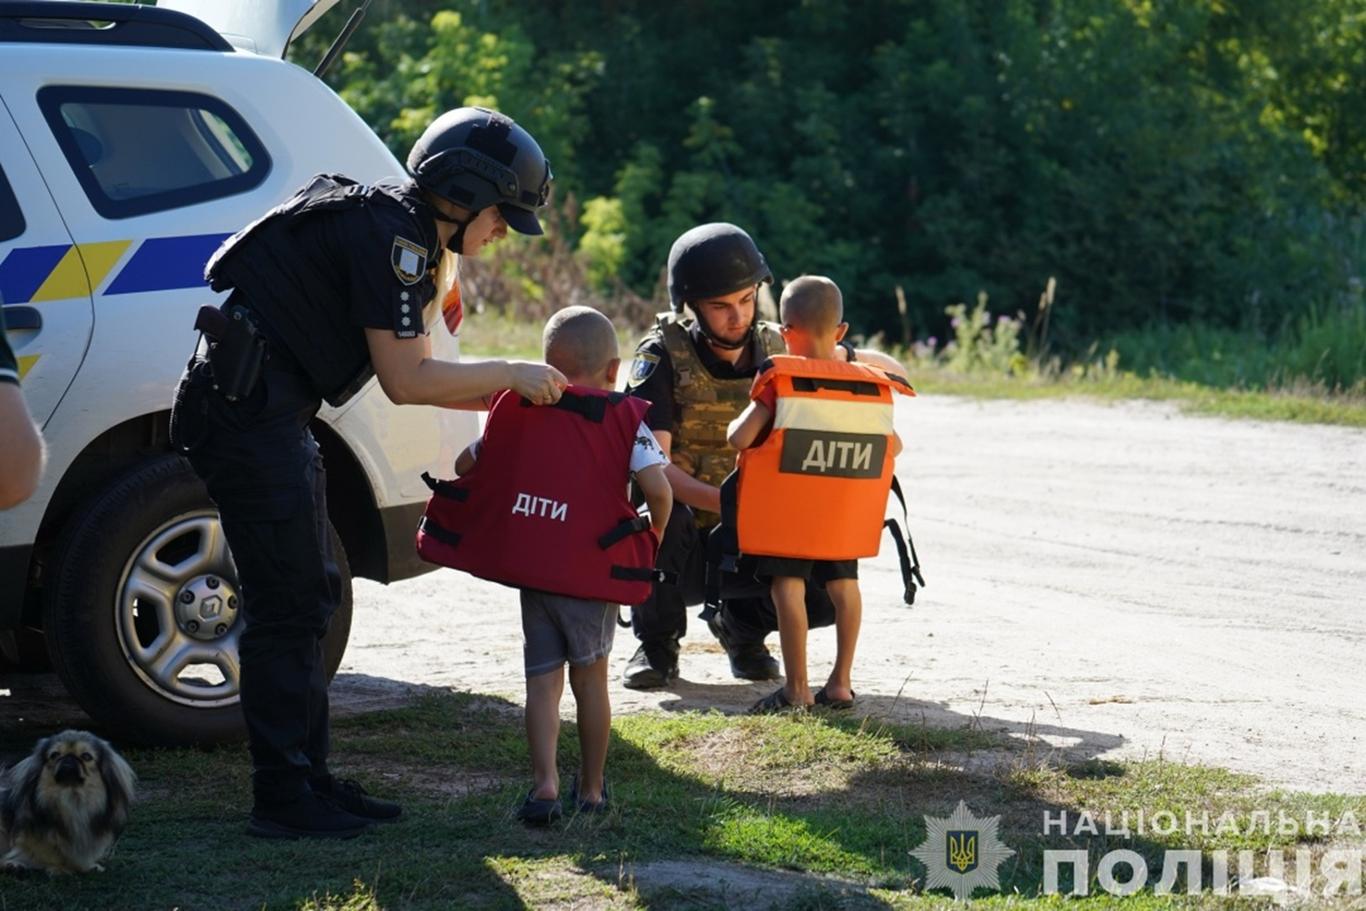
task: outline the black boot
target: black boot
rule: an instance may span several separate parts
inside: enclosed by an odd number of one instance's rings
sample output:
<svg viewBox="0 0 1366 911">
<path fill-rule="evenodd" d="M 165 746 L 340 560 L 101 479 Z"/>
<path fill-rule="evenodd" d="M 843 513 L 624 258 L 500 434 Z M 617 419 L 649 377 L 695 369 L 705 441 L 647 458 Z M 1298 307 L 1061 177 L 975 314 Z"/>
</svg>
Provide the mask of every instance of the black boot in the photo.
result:
<svg viewBox="0 0 1366 911">
<path fill-rule="evenodd" d="M 623 676 L 623 684 L 626 688 L 642 690 L 668 686 L 678 678 L 678 666 L 679 644 L 676 640 L 664 640 L 659 642 L 645 642 L 640 645 L 628 664 Z"/>
<path fill-rule="evenodd" d="M 363 819 L 384 822 L 396 821 L 403 813 L 399 804 L 371 796 L 357 782 L 347 779 L 339 779 L 329 775 L 325 778 L 310 780 L 312 791 L 330 799 L 344 810 Z"/>
<path fill-rule="evenodd" d="M 330 799 L 316 795 L 310 791 L 289 802 L 273 803 L 257 802 L 251 813 L 247 833 L 255 837 L 286 839 L 311 838 L 326 838 L 341 839 L 354 837 L 373 827 L 373 820 L 362 818 L 344 810 Z"/>
<path fill-rule="evenodd" d="M 732 675 L 740 679 L 760 681 L 780 678 L 780 667 L 762 641 L 738 641 L 726 626 L 723 613 L 718 612 L 707 621 L 708 627 L 726 651 L 728 656 Z"/>
</svg>

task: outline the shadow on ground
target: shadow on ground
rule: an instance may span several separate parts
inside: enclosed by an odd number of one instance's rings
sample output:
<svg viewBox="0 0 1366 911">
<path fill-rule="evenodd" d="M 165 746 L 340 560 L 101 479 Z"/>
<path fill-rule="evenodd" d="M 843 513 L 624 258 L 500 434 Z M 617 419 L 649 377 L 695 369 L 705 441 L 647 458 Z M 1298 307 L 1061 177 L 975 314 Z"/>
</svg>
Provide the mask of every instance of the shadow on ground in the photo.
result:
<svg viewBox="0 0 1366 911">
<path fill-rule="evenodd" d="M 101 908 L 339 907 L 369 897 L 381 908 L 513 908 L 561 906 L 680 908 L 886 907 L 891 894 L 920 888 L 924 869 L 908 855 L 926 838 L 925 816 L 949 816 L 961 799 L 979 816 L 1002 815 L 1002 838 L 1018 851 L 1000 870 L 1004 888 L 1036 893 L 1041 879 L 1039 840 L 1043 814 L 1067 810 L 1005 773 L 1022 765 L 1058 761 L 1039 735 L 1072 739 L 1067 761 L 1095 757 L 1119 745 L 1116 737 L 1060 726 L 1033 726 L 952 712 L 941 705 L 902 697 L 862 696 L 854 713 L 781 720 L 736 719 L 692 709 L 740 710 L 772 686 L 679 684 L 663 713 L 618 718 L 608 761 L 615 807 L 601 817 L 572 816 L 546 830 L 525 829 L 513 817 L 530 775 L 520 706 L 504 699 L 345 673 L 334 680 L 334 693 L 349 707 L 334 721 L 334 767 L 405 803 L 406 820 L 349 842 L 260 842 L 243 836 L 249 791 L 249 763 L 240 744 L 210 749 L 131 749 L 127 753 L 140 775 L 142 796 L 130 827 L 104 875 L 59 878 L 0 876 L 0 908 Z M 64 727 L 90 724 L 51 674 L 10 674 L 0 680 L 0 750 L 8 762 L 25 754 L 37 737 Z M 566 786 L 578 759 L 574 727 L 566 723 L 560 751 Z M 785 750 L 813 750 L 795 761 Z"/>
</svg>

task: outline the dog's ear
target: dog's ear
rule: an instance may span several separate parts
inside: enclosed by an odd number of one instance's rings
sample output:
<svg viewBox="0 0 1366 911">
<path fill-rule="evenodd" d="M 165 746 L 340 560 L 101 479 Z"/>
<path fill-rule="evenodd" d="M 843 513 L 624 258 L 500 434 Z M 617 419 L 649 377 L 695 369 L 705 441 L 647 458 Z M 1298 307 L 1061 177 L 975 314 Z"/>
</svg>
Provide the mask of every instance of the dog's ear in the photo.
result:
<svg viewBox="0 0 1366 911">
<path fill-rule="evenodd" d="M 39 740 L 31 755 L 12 767 L 0 781 L 0 828 L 10 831 L 25 827 L 36 811 L 36 797 L 38 780 L 43 770 L 46 753 L 50 747 L 53 738 L 49 737 Z"/>
<path fill-rule="evenodd" d="M 114 749 L 107 741 L 97 739 L 98 767 L 106 792 L 106 806 L 98 821 L 108 830 L 120 832 L 127 821 L 129 807 L 134 797 L 136 782 L 136 776 L 129 764 Z"/>
</svg>

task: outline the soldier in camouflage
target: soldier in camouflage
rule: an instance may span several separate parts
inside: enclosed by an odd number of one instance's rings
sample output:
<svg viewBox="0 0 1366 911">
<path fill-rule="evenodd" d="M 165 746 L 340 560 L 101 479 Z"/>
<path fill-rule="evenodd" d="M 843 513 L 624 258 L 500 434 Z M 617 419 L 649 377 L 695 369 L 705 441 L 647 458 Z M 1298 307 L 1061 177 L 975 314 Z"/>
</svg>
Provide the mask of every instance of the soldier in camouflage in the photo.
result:
<svg viewBox="0 0 1366 911">
<path fill-rule="evenodd" d="M 657 584 L 651 599 L 632 610 L 632 629 L 640 644 L 625 670 L 624 685 L 635 689 L 662 688 L 677 678 L 680 641 L 686 631 L 686 607 L 704 602 L 707 533 L 719 522 L 720 484 L 734 467 L 736 454 L 726 441 L 727 424 L 744 410 L 755 373 L 769 355 L 786 353 L 778 325 L 756 319 L 759 286 L 774 279 L 765 259 L 747 232 L 726 222 L 696 226 L 676 239 L 669 256 L 668 279 L 672 310 L 661 315 L 637 348 L 626 391 L 653 402 L 645 420 L 671 462 L 666 471 L 676 500 L 658 556 L 658 568 L 678 575 L 677 584 Z M 767 634 L 777 629 L 776 613 L 767 596 L 728 600 L 707 625 L 727 651 L 733 676 L 751 681 L 778 678 L 780 668 L 764 644 Z M 834 623 L 833 604 L 819 586 L 808 586 L 808 613 L 811 628 Z M 857 352 L 879 362 L 887 357 L 874 352 Z"/>
</svg>

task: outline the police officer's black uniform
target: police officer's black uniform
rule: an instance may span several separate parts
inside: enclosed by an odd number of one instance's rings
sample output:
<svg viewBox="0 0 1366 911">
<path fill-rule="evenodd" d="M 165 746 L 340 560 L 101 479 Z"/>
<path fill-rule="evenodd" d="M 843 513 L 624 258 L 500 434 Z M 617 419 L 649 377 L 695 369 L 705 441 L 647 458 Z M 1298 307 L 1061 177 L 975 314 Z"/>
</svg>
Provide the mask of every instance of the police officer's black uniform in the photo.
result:
<svg viewBox="0 0 1366 911">
<path fill-rule="evenodd" d="M 631 611 L 633 635 L 649 650 L 670 653 L 651 663 L 657 667 L 671 659 L 676 662 L 678 642 L 686 633 L 686 607 L 704 602 L 707 554 L 706 529 L 699 529 L 693 509 L 676 500 L 657 556 L 657 568 L 677 575 L 677 584 L 658 583 L 650 599 Z M 719 618 L 709 626 L 722 639 L 737 675 L 758 680 L 776 674 L 776 667 L 763 644 L 765 637 L 778 629 L 775 607 L 769 597 L 731 598 L 722 603 Z M 659 335 L 649 334 L 639 345 L 626 390 L 653 403 L 645 419 L 651 431 L 672 432 L 678 420 L 675 390 L 676 373 L 668 347 Z M 703 367 L 718 380 L 753 379 L 759 366 L 751 346 L 734 364 L 715 355 L 694 321 L 688 333 Z M 820 586 L 808 586 L 808 623 L 813 628 L 834 624 L 834 605 Z"/>
<path fill-rule="evenodd" d="M 286 202 L 231 239 L 211 260 L 206 274 L 215 289 L 233 291 L 222 309 L 227 319 L 213 351 L 202 341 L 178 387 L 172 418 L 172 442 L 186 455 L 218 507 L 240 578 L 246 627 L 240 639 L 241 697 L 253 761 L 254 827 L 271 827 L 272 809 L 308 803 L 316 816 L 318 793 L 329 795 L 345 811 L 329 823 L 339 830 L 398 815 L 398 806 L 371 798 L 328 774 L 329 733 L 327 684 L 320 644 L 340 597 L 340 576 L 329 539 L 323 463 L 309 425 L 324 400 L 340 406 L 374 374 L 364 330 L 385 329 L 404 339 L 422 332 L 422 309 L 436 294 L 432 271 L 440 253 L 435 214 L 411 181 L 364 186 L 336 176 L 320 176 Z M 265 358 L 257 378 L 249 359 L 263 347 Z M 248 324 L 265 340 L 262 346 L 243 326 Z"/>
</svg>

